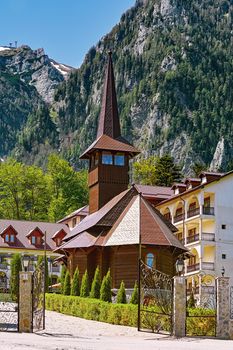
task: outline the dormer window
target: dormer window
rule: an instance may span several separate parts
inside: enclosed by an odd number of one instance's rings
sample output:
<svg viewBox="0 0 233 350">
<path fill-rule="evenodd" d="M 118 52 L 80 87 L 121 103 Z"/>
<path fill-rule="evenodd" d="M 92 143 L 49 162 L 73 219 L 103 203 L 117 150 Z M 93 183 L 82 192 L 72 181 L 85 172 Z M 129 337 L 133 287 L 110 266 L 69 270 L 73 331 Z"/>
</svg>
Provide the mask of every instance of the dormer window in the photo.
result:
<svg viewBox="0 0 233 350">
<path fill-rule="evenodd" d="M 113 157 L 111 153 L 109 152 L 103 152 L 102 155 L 102 164 L 108 165 L 112 165 L 113 163 Z"/>
<path fill-rule="evenodd" d="M 17 231 L 10 225 L 10 226 L 5 229 L 1 234 L 2 237 L 4 242 L 10 244 L 14 244 L 16 240 Z"/>
<path fill-rule="evenodd" d="M 124 166 L 125 164 L 125 157 L 123 153 L 116 153 L 118 154 L 114 155 L 114 164 L 118 166 Z"/>
<path fill-rule="evenodd" d="M 56 245 L 56 246 L 60 246 L 64 237 L 66 236 L 66 231 L 65 233 L 64 229 L 62 229 L 56 232 L 55 233 L 52 238 Z"/>
<path fill-rule="evenodd" d="M 41 228 L 36 227 L 36 228 L 30 231 L 27 235 L 28 238 L 31 244 L 32 245 L 36 246 L 40 246 L 42 243 L 42 238 L 44 235 L 44 233 L 39 229 Z"/>
</svg>

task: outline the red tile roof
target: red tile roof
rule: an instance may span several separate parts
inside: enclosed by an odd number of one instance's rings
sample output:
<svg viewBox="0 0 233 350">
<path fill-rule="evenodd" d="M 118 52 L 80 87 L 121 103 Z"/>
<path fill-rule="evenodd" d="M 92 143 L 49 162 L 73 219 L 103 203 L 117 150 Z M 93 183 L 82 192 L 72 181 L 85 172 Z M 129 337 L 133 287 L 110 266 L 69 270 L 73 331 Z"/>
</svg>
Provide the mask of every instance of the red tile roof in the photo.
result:
<svg viewBox="0 0 233 350">
<path fill-rule="evenodd" d="M 4 231 L 9 227 L 12 226 L 17 233 L 15 240 L 15 243 L 5 243 L 1 237 L 0 240 L 0 248 L 16 248 L 36 250 L 40 249 L 44 249 L 43 244 L 40 246 L 36 246 L 32 245 L 27 237 L 29 233 L 33 231 L 34 229 L 39 228 L 44 235 L 46 230 L 46 237 L 47 243 L 46 250 L 54 250 L 56 247 L 55 243 L 52 239 L 53 235 L 58 231 L 63 229 L 67 233 L 69 232 L 69 228 L 63 224 L 41 222 L 25 221 L 13 220 L 0 220 L 0 235 Z"/>
</svg>

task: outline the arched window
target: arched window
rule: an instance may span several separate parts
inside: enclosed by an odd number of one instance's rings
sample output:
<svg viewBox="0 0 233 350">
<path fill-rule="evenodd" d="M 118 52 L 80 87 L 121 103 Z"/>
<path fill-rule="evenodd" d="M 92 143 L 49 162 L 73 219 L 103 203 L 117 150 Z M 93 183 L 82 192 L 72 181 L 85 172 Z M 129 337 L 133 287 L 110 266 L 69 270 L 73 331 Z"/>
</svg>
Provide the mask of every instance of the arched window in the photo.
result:
<svg viewBox="0 0 233 350">
<path fill-rule="evenodd" d="M 146 263 L 149 267 L 153 268 L 155 264 L 155 257 L 153 253 L 148 253 L 146 256 Z"/>
</svg>

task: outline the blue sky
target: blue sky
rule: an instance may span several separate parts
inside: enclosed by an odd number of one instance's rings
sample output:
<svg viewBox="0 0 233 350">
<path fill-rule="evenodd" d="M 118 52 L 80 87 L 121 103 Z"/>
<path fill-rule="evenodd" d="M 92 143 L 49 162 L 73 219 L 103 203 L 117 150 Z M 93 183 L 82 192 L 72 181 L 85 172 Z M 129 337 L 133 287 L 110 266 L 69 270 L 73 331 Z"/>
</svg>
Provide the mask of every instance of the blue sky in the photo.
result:
<svg viewBox="0 0 233 350">
<path fill-rule="evenodd" d="M 100 38 L 111 30 L 112 27 L 119 22 L 121 15 L 129 8 L 134 5 L 135 0 L 0 0 L 0 45 L 6 45 L 10 42 L 18 41 L 18 45 L 26 44 L 34 49 L 43 47 L 48 55 L 59 62 L 65 63 L 76 67 L 80 65 L 86 53 L 91 46 L 97 43 Z"/>
</svg>

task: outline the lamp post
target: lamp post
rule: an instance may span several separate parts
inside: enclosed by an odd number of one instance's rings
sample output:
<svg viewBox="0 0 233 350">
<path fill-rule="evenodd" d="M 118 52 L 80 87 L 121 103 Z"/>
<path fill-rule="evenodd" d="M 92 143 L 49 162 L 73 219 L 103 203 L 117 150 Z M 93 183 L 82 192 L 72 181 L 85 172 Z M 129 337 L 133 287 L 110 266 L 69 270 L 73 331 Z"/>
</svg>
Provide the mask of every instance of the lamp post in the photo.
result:
<svg viewBox="0 0 233 350">
<path fill-rule="evenodd" d="M 23 265 L 25 273 L 26 272 L 28 272 L 28 269 L 30 260 L 30 256 L 28 256 L 24 255 L 22 258 Z"/>
<path fill-rule="evenodd" d="M 178 274 L 180 276 L 184 269 L 184 261 L 180 256 L 175 263 L 176 271 Z"/>
</svg>

